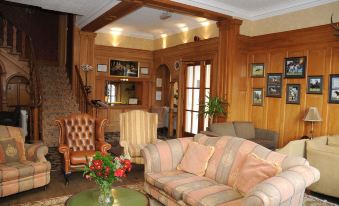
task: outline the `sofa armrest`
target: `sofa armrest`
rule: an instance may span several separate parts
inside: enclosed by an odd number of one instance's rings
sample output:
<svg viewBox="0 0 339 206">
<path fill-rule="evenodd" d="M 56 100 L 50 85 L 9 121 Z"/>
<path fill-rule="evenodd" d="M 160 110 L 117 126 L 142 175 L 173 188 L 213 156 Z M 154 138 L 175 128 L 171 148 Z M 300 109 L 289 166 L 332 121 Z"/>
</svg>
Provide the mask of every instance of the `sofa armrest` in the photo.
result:
<svg viewBox="0 0 339 206">
<path fill-rule="evenodd" d="M 107 151 L 111 149 L 111 145 L 110 144 L 103 141 L 96 141 L 95 143 L 96 151 L 99 151 L 104 154 L 107 154 Z"/>
<path fill-rule="evenodd" d="M 294 197 L 296 198 L 300 198 L 300 195 L 304 193 L 305 189 L 312 184 L 318 181 L 320 177 L 319 171 L 315 168 L 310 166 L 304 165 L 299 165 L 301 166 L 296 166 L 284 171 L 278 175 L 270 178 L 260 183 L 253 188 L 245 197 L 243 201 L 244 205 L 253 206 L 262 206 L 281 205 L 286 201 Z"/>
<path fill-rule="evenodd" d="M 145 173 L 155 172 L 159 172 L 168 171 L 176 169 L 178 164 L 180 163 L 189 143 L 193 141 L 192 137 L 187 138 L 181 138 L 164 141 L 159 142 L 155 144 L 149 144 L 140 151 L 144 159 L 144 165 Z"/>
<path fill-rule="evenodd" d="M 279 134 L 277 132 L 270 130 L 258 128 L 255 128 L 255 138 L 259 138 L 260 139 L 272 141 L 272 146 L 276 147 L 274 148 L 273 148 L 274 150 L 277 146 L 278 142 L 278 138 Z"/>
<path fill-rule="evenodd" d="M 26 159 L 30 161 L 37 162 L 47 162 L 47 161 L 45 157 L 48 153 L 48 147 L 40 143 L 37 143 L 33 144 L 25 144 L 26 155 Z"/>
</svg>

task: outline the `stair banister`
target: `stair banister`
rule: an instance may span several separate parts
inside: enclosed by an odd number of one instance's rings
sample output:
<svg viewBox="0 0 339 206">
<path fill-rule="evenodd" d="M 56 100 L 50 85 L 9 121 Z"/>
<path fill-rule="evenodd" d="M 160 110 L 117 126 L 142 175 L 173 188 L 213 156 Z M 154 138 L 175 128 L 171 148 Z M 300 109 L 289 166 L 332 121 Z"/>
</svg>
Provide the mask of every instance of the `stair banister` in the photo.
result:
<svg viewBox="0 0 339 206">
<path fill-rule="evenodd" d="M 93 106 L 90 101 L 83 82 L 82 79 L 79 68 L 76 64 L 75 66 L 75 72 L 76 74 L 74 75 L 75 81 L 74 80 L 75 84 L 73 88 L 72 88 L 74 93 L 75 93 L 77 104 L 78 102 L 79 107 L 79 111 L 82 113 L 87 113 L 93 116 L 94 116 L 93 107 Z"/>
</svg>

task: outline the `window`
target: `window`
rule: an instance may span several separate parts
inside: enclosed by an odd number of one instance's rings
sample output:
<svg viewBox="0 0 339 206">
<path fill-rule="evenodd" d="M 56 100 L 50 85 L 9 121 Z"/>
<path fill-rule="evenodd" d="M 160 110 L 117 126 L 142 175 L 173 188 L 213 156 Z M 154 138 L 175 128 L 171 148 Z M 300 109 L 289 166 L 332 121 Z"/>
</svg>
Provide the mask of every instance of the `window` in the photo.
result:
<svg viewBox="0 0 339 206">
<path fill-rule="evenodd" d="M 107 88 L 107 103 L 111 104 L 116 102 L 116 86 L 114 84 L 108 83 Z"/>
<path fill-rule="evenodd" d="M 211 73 L 211 64 L 207 61 L 203 61 L 201 62 L 196 62 L 193 64 L 188 64 L 185 73 L 186 77 L 185 90 L 184 124 L 185 122 L 184 129 L 185 135 L 193 134 L 197 134 L 200 130 L 205 130 L 208 125 L 208 117 L 199 116 L 200 109 L 199 105 L 204 103 L 208 99 L 205 97 L 210 95 Z"/>
</svg>

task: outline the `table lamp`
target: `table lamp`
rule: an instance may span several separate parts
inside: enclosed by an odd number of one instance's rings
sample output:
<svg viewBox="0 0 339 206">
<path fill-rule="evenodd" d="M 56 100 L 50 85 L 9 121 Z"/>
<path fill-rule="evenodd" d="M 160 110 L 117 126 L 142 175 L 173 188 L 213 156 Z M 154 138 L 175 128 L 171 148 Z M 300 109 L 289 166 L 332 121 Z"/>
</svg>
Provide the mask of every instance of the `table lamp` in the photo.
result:
<svg viewBox="0 0 339 206">
<path fill-rule="evenodd" d="M 304 119 L 304 121 L 309 122 L 311 122 L 311 139 L 313 138 L 314 124 L 314 122 L 318 122 L 322 121 L 322 119 L 317 108 L 315 107 L 310 107 L 308 110 Z"/>
</svg>

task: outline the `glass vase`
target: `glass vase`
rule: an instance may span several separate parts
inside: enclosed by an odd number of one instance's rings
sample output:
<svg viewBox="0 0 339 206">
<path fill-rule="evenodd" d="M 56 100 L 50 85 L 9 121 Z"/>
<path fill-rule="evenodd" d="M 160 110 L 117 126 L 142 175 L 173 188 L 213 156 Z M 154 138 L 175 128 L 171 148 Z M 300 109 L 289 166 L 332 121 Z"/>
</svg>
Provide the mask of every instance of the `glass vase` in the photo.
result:
<svg viewBox="0 0 339 206">
<path fill-rule="evenodd" d="M 105 184 L 104 185 L 100 185 L 99 195 L 98 200 L 98 205 L 101 206 L 112 206 L 114 199 L 112 195 L 111 189 L 111 185 Z"/>
</svg>

